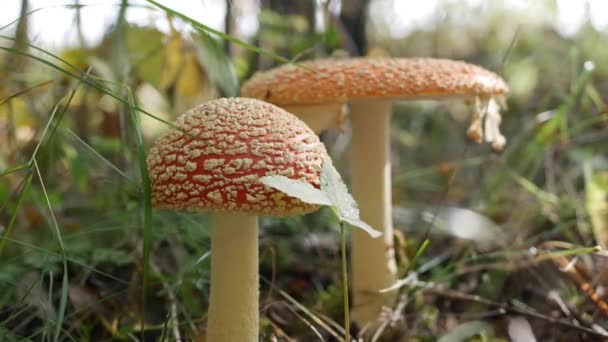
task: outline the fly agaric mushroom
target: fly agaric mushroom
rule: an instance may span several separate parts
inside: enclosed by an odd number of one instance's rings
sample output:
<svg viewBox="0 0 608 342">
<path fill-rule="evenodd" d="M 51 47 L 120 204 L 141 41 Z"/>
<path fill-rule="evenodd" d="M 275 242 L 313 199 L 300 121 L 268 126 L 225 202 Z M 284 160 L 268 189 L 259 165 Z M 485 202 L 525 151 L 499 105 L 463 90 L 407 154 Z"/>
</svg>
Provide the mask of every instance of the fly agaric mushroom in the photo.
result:
<svg viewBox="0 0 608 342">
<path fill-rule="evenodd" d="M 477 66 L 454 60 L 426 58 L 353 58 L 349 59 L 327 59 L 304 62 L 299 66 L 285 65 L 269 71 L 256 73 L 241 89 L 241 95 L 261 99 L 280 106 L 299 116 L 318 133 L 341 121 L 341 112 L 337 109 L 349 102 L 352 131 L 351 150 L 351 168 L 352 192 L 359 205 L 362 219 L 383 233 L 384 240 L 372 239 L 359 231 L 353 231 L 352 252 L 353 319 L 362 326 L 377 319 L 382 307 L 391 303 L 394 297 L 390 295 L 379 296 L 378 291 L 392 286 L 396 278 L 396 268 L 392 244 L 393 234 L 391 202 L 391 180 L 389 131 L 392 102 L 398 100 L 440 99 L 457 98 L 474 102 L 475 106 L 467 136 L 478 143 L 485 139 L 495 151 L 501 151 L 506 142 L 499 130 L 500 121 L 499 106 L 509 89 L 504 80 L 496 74 Z"/>
<path fill-rule="evenodd" d="M 291 179 L 305 181 L 318 188 L 323 163 L 331 162 L 323 145 L 315 134 L 298 118 L 278 107 L 255 99 L 231 98 L 211 101 L 191 109 L 178 118 L 173 129 L 158 138 L 151 149 L 147 159 L 151 181 L 152 203 L 155 208 L 183 209 L 193 211 L 213 211 L 211 238 L 211 277 L 210 300 L 207 341 L 258 341 L 259 317 L 258 232 L 257 215 L 286 216 L 304 214 L 317 210 L 319 206 L 306 203 L 264 185 L 257 180 L 263 176 L 281 175 Z"/>
</svg>

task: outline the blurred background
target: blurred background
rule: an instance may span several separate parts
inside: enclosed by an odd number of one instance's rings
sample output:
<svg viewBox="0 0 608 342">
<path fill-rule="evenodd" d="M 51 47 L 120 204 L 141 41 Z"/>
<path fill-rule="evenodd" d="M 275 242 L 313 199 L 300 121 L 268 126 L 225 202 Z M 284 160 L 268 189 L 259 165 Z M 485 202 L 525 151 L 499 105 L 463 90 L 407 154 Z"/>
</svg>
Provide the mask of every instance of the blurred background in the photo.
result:
<svg viewBox="0 0 608 342">
<path fill-rule="evenodd" d="M 469 144 L 465 135 L 471 109 L 462 103 L 421 101 L 396 104 L 391 128 L 396 241 L 401 261 L 419 254 L 413 264 L 401 263 L 401 276 L 414 274 L 422 282 L 402 288 L 403 305 L 396 309 L 380 340 L 464 340 L 503 341 L 530 334 L 543 341 L 597 340 L 608 334 L 607 271 L 604 248 L 608 243 L 608 106 L 608 2 L 601 0 L 482 1 L 478 0 L 291 0 L 106 1 L 4 0 L 0 6 L 0 275 L 0 340 L 116 340 L 149 338 L 175 340 L 190 336 L 205 323 L 209 273 L 207 215 L 163 211 L 146 218 L 145 168 L 138 156 L 169 123 L 185 110 L 213 98 L 238 95 L 239 85 L 254 73 L 282 64 L 277 55 L 296 61 L 322 57 L 375 56 L 451 58 L 477 64 L 503 76 L 511 88 L 501 128 L 509 143 L 501 155 L 492 154 L 488 146 Z M 263 219 L 261 241 L 264 338 L 283 340 L 339 339 L 342 313 L 338 224 L 327 209 L 299 219 Z M 348 127 L 322 135 L 344 178 L 348 181 Z M 140 304 L 142 283 L 148 288 L 145 308 Z M 150 254 L 150 272 L 144 279 L 145 256 Z M 418 249 L 428 236 L 431 242 L 425 250 Z"/>
<path fill-rule="evenodd" d="M 216 29 L 226 31 L 226 23 L 238 36 L 250 39 L 259 31 L 258 13 L 270 7 L 278 7 L 285 11 L 307 10 L 302 15 L 318 29 L 322 29 L 326 26 L 313 23 L 323 21 L 324 12 L 345 16 L 359 10 L 358 19 L 368 24 L 373 38 L 377 35 L 399 40 L 419 30 L 431 31 L 438 28 L 447 16 L 458 26 L 487 26 L 491 16 L 519 16 L 514 22 L 532 22 L 555 30 L 563 37 L 574 37 L 584 26 L 589 25 L 599 32 L 608 26 L 607 4 L 600 0 L 573 1 L 569 0 L 542 1 L 531 3 L 527 1 L 435 0 L 419 2 L 391 0 L 317 1 L 306 1 L 302 4 L 291 4 L 279 1 L 257 1 L 185 0 L 176 3 L 160 2 L 198 21 Z M 32 38 L 43 45 L 58 49 L 79 45 L 81 38 L 93 45 L 99 43 L 108 29 L 115 22 L 117 7 L 121 6 L 120 2 L 109 3 L 85 1 L 70 2 L 49 0 L 29 0 L 29 10 L 44 9 L 41 13 L 29 14 L 30 22 L 29 27 Z M 170 30 L 161 12 L 152 10 L 145 1 L 135 0 L 128 2 L 130 8 L 125 15 L 127 21 L 132 25 L 152 26 L 166 33 Z M 0 19 L 5 25 L 18 17 L 23 4 L 19 1 L 6 1 Z M 74 25 L 79 19 L 87 23 L 77 30 Z M 181 25 L 180 30 L 191 31 L 190 25 Z M 474 14 L 480 22 L 472 23 Z M 454 8 L 460 9 L 463 13 L 453 12 Z M 66 19 L 56 23 L 53 18 Z M 8 32 L 14 32 L 14 28 L 7 28 Z M 78 6 L 83 6 L 78 12 Z M 228 7 L 232 13 L 227 13 Z"/>
</svg>

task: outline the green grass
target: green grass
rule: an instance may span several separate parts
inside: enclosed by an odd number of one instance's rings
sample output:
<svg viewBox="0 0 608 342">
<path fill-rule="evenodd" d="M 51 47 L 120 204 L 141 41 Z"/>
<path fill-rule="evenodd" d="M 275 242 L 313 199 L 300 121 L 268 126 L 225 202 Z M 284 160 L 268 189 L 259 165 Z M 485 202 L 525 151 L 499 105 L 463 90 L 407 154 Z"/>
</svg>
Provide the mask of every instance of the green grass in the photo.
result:
<svg viewBox="0 0 608 342">
<path fill-rule="evenodd" d="M 145 305 L 147 298 L 147 292 L 149 287 L 150 267 L 149 263 L 150 257 L 152 238 L 152 209 L 150 187 L 150 180 L 146 160 L 146 152 L 144 147 L 139 118 L 137 114 L 136 106 L 131 89 L 128 90 L 129 108 L 129 112 L 137 147 L 138 164 L 140 172 L 142 192 L 143 197 L 142 214 L 143 257 L 143 279 L 141 295 L 142 299 L 141 311 L 145 313 Z M 144 326 L 144 317 L 142 314 L 141 325 Z"/>
<path fill-rule="evenodd" d="M 594 285 L 603 274 L 606 250 L 598 250 L 585 203 L 585 172 L 606 170 L 608 68 L 603 62 L 608 53 L 605 34 L 586 27 L 574 40 L 557 36 L 551 28 L 518 22 L 519 18 L 501 15 L 490 22 L 479 12 L 480 27 L 457 28 L 450 19 L 450 13 L 436 31 L 415 32 L 401 41 L 390 41 L 376 34 L 368 43 L 400 56 L 427 55 L 465 59 L 501 72 L 513 87 L 508 109 L 503 114 L 503 130 L 509 141 L 503 155 L 491 155 L 488 147 L 469 144 L 464 136 L 467 124 L 457 106 L 412 103 L 396 106 L 392 126 L 394 204 L 423 214 L 396 223 L 397 231 L 406 234 L 407 241 L 395 240 L 404 280 L 396 313 L 402 320 L 382 333 L 387 341 L 410 337 L 428 341 L 469 333 L 473 340 L 500 341 L 508 337 L 497 327 L 508 323 L 503 312 L 527 318 L 539 340 L 558 338 L 573 340 L 599 338 L 596 326 L 608 330 L 608 320 L 568 274 L 559 270 L 556 260 L 578 260 L 574 268 Z M 141 51 L 128 44 L 113 41 L 113 30 L 94 48 L 75 47 L 82 59 L 38 46 L 35 40 L 22 42 L 27 50 L 17 49 L 17 40 L 8 33 L 16 22 L 0 28 L 0 60 L 16 60 L 18 67 L 9 70 L 0 62 L 0 256 L 0 339 L 57 341 L 118 340 L 169 340 L 191 336 L 205 325 L 209 275 L 209 234 L 206 214 L 152 210 L 145 154 L 154 136 L 150 122 L 159 122 L 163 129 L 171 128 L 178 104 L 190 101 L 175 83 L 165 89 L 152 85 L 165 104 L 156 109 L 140 94 L 144 81 L 137 68 L 157 53 L 164 59 L 166 34 L 150 35 L 149 45 L 161 48 Z M 336 232 L 336 220 L 326 210 L 303 218 L 262 220 L 261 260 L 264 336 L 288 336 L 296 340 L 340 340 L 347 334 L 342 324 L 347 297 L 342 289 L 347 246 Z M 324 55 L 314 46 L 326 42 L 326 51 L 337 51 L 343 39 L 335 28 L 322 35 L 302 28 L 302 18 L 264 11 L 260 18 L 260 33 L 252 43 L 216 30 L 150 0 L 150 10 L 160 11 L 195 28 L 187 49 L 209 49 L 200 55 L 213 61 L 196 61 L 203 87 L 214 87 L 233 95 L 241 77 L 255 71 L 256 65 L 275 65 L 295 61 L 303 54 Z M 485 240 L 463 240 L 440 228 L 439 207 L 468 208 L 495 223 L 501 234 Z M 347 179 L 347 153 L 335 153 L 335 164 Z M 242 50 L 230 57 L 221 49 L 224 38 Z M 516 38 L 493 34 L 503 28 L 516 26 Z M 16 129 L 31 128 L 34 137 L 17 139 Z M 107 62 L 108 73 L 102 71 L 95 61 Z M 462 42 L 446 34 L 458 31 Z M 134 26 L 122 25 L 125 37 Z M 553 298 L 569 308 L 566 314 Z M 119 43 L 124 45 L 120 54 L 114 52 Z M 116 58 L 125 63 L 118 71 Z"/>
</svg>

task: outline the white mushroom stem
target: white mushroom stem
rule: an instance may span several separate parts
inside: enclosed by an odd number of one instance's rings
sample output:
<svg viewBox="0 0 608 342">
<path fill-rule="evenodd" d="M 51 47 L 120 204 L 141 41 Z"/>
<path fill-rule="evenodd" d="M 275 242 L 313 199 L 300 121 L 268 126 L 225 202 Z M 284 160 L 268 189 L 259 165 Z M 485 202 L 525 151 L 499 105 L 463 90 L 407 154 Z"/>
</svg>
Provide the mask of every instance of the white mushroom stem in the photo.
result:
<svg viewBox="0 0 608 342">
<path fill-rule="evenodd" d="M 341 129 L 344 121 L 344 105 L 340 103 L 332 103 L 334 104 L 312 105 L 302 105 L 282 106 L 283 109 L 295 115 L 303 121 L 316 133 L 320 133 L 329 128 L 337 127 Z"/>
<path fill-rule="evenodd" d="M 216 213 L 213 217 L 211 239 L 211 277 L 210 300 L 208 315 L 207 341 L 229 341 L 241 342 L 258 341 L 259 327 L 259 286 L 258 263 L 258 228 L 257 217 L 235 213 Z"/>
<path fill-rule="evenodd" d="M 351 104 L 350 114 L 352 127 L 351 156 L 352 193 L 359 206 L 361 219 L 383 233 L 383 238 L 374 239 L 360 229 L 353 229 L 351 255 L 352 269 L 353 319 L 362 329 L 366 324 L 375 322 L 380 314 L 383 306 L 390 306 L 395 297 L 394 292 L 380 295 L 379 290 L 392 286 L 396 280 L 396 262 L 394 257 L 391 193 L 390 132 L 391 101 L 356 101 Z"/>
</svg>

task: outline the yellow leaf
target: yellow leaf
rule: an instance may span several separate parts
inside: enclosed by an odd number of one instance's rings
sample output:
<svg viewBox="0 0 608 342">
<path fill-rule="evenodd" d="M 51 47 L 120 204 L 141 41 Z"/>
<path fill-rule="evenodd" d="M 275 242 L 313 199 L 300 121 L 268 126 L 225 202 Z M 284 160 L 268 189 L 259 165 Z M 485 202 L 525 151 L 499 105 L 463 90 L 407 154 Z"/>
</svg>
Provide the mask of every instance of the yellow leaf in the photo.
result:
<svg viewBox="0 0 608 342">
<path fill-rule="evenodd" d="M 206 83 L 206 80 L 200 79 L 206 75 L 204 75 L 195 55 L 192 53 L 186 53 L 183 58 L 183 65 L 175 84 L 177 95 L 190 98 L 197 96 L 201 90 L 202 83 Z"/>
<path fill-rule="evenodd" d="M 142 80 L 151 84 L 160 89 L 160 81 L 165 59 L 165 45 L 164 41 L 166 37 L 163 33 L 154 28 L 135 26 L 129 26 L 127 30 L 127 46 L 131 64 L 135 69 L 136 75 Z"/>
<path fill-rule="evenodd" d="M 586 207 L 590 217 L 594 233 L 598 244 L 605 248 L 608 247 L 608 174 L 607 170 L 602 172 L 596 172 L 586 184 Z"/>
<path fill-rule="evenodd" d="M 166 90 L 173 86 L 179 73 L 182 68 L 183 62 L 183 47 L 184 43 L 182 37 L 177 33 L 172 33 L 168 43 L 167 44 L 165 50 L 165 59 L 161 76 L 160 85 L 161 89 Z"/>
</svg>

